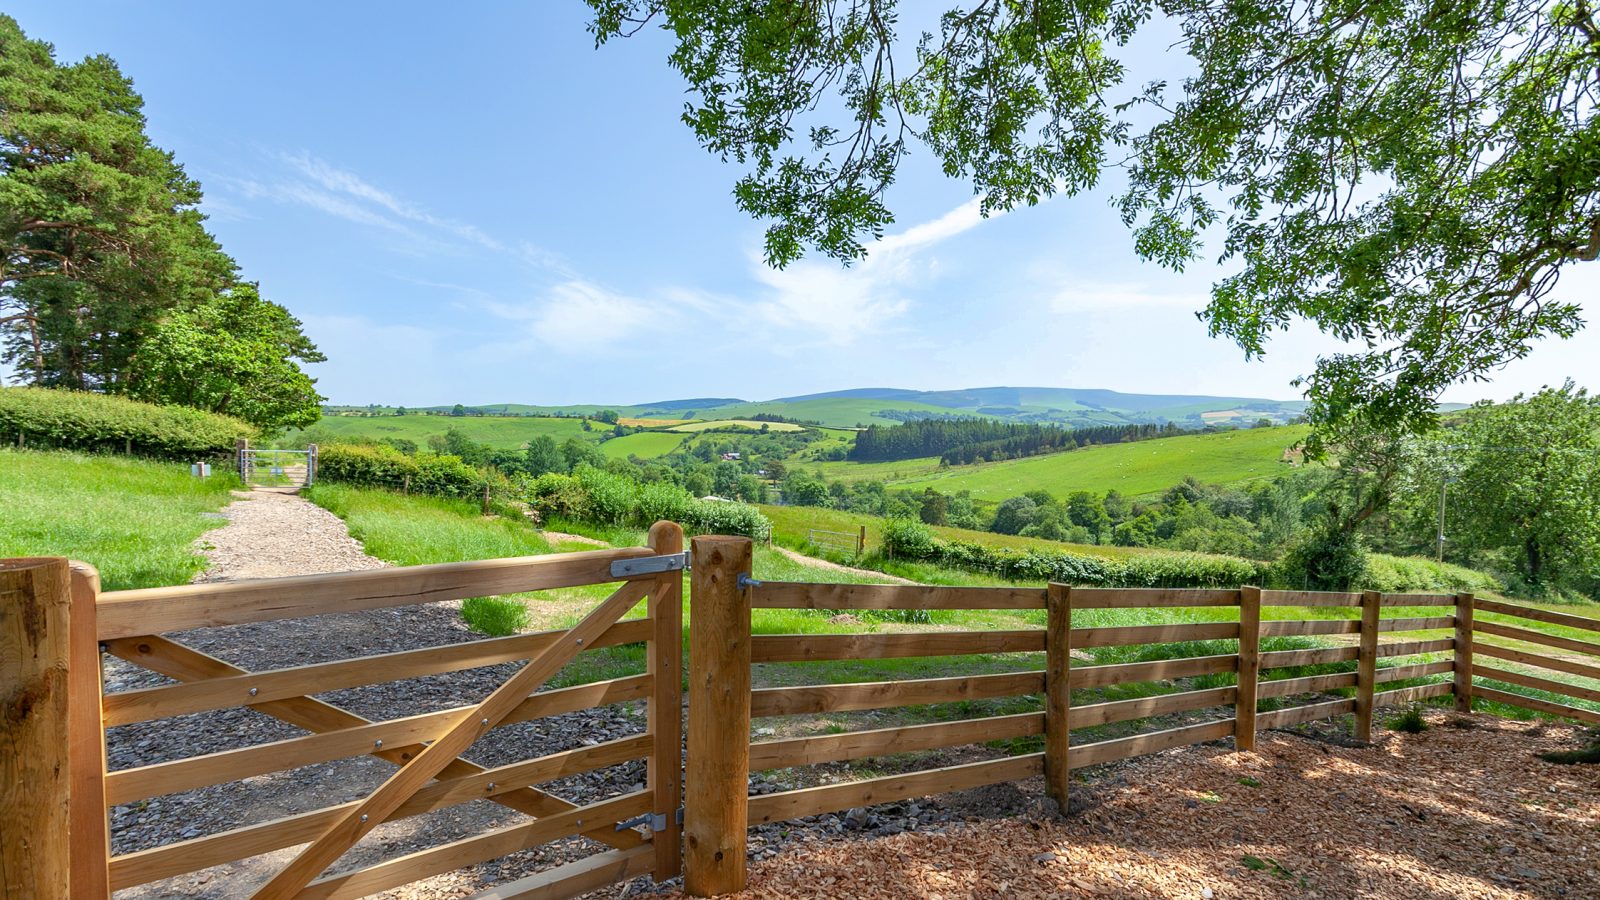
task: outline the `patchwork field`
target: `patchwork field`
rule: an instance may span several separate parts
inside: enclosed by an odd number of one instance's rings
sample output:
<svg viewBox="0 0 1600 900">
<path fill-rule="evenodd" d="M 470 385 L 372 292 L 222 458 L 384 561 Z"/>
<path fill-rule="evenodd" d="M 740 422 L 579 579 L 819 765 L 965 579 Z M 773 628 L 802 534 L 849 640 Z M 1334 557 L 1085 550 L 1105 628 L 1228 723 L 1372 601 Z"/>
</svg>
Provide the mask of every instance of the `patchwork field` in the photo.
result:
<svg viewBox="0 0 1600 900">
<path fill-rule="evenodd" d="M 609 458 L 626 458 L 630 456 L 636 456 L 643 459 L 651 459 L 663 456 L 679 448 L 689 437 L 682 434 L 655 431 L 637 433 L 607 440 L 600 445 L 600 449 Z"/>
<path fill-rule="evenodd" d="M 690 422 L 672 427 L 669 431 L 680 432 L 698 432 L 722 428 L 741 428 L 759 432 L 764 427 L 770 431 L 795 432 L 804 430 L 804 426 L 786 422 L 767 422 L 745 419 L 717 419 L 713 420 Z"/>
<path fill-rule="evenodd" d="M 607 426 L 599 425 L 592 431 L 583 431 L 581 419 L 566 417 L 516 417 L 470 416 L 466 417 L 408 415 L 374 417 L 328 416 L 309 429 L 291 432 L 285 437 L 288 447 L 318 440 L 326 442 L 332 439 L 350 440 L 396 438 L 410 440 L 425 448 L 429 435 L 443 435 L 448 429 L 455 428 L 471 440 L 499 449 L 520 449 L 535 437 L 547 434 L 562 442 L 570 437 L 598 441 L 607 434 Z"/>
</svg>

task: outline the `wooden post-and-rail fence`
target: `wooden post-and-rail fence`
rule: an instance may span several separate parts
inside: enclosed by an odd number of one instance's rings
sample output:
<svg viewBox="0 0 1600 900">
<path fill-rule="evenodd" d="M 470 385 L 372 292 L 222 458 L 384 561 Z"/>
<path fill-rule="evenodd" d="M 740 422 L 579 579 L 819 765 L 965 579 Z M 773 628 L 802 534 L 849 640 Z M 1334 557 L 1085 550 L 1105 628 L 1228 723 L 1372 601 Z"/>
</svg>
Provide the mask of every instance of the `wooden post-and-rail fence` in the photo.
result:
<svg viewBox="0 0 1600 900">
<path fill-rule="evenodd" d="M 495 888 L 493 896 L 566 897 L 647 873 L 659 881 L 683 873 L 688 893 L 708 897 L 744 887 L 748 826 L 1043 775 L 1049 794 L 1065 807 L 1077 769 L 1185 745 L 1231 738 L 1237 751 L 1253 750 L 1258 731 L 1350 714 L 1356 737 L 1368 741 L 1377 709 L 1454 694 L 1457 709 L 1470 710 L 1474 698 L 1597 723 L 1593 711 L 1474 682 L 1474 678 L 1600 703 L 1600 656 L 1599 648 L 1600 620 L 1456 594 L 1194 589 L 963 587 L 758 582 L 751 577 L 752 541 L 739 537 L 696 537 L 687 556 L 678 525 L 657 523 L 648 547 L 101 594 L 94 570 L 56 558 L 0 561 L 0 687 L 7 724 L 0 742 L 0 877 L 11 896 L 89 898 L 286 847 L 305 846 L 256 896 L 354 898 L 581 833 L 611 849 Z M 190 629 L 579 585 L 622 584 L 575 627 L 253 673 L 160 636 Z M 363 754 L 398 765 L 383 786 L 361 800 L 114 856 L 107 841 L 107 806 Z M 276 743 L 106 772 L 105 727 L 244 705 L 311 733 Z M 510 724 L 620 702 L 647 703 L 644 734 L 486 769 L 459 755 L 483 732 Z M 765 609 L 1038 611 L 1043 629 L 756 635 L 752 611 Z M 479 704 L 391 720 L 368 720 L 311 694 L 519 660 L 523 667 Z M 752 687 L 753 664 L 1014 653 L 1043 655 L 1043 669 L 905 680 Z M 535 818 L 333 876 L 323 870 L 376 825 L 482 797 Z M 1042 739 L 1042 751 L 888 776 L 750 796 L 749 773 L 1019 738 Z M 752 742 L 758 718 L 1039 696 L 1039 711 Z M 643 758 L 648 771 L 646 789 L 578 806 L 537 787 L 554 778 Z M 558 668 L 584 651 L 642 641 L 648 646 L 643 674 L 535 692 Z M 1130 663 L 1088 664 L 1073 651 L 1144 644 L 1236 640 L 1235 652 Z M 1094 628 L 1098 609 L 1236 609 L 1216 620 Z M 106 694 L 100 680 L 100 649 L 178 682 Z M 682 569 L 691 562 L 687 750 L 682 753 Z M 1098 727 L 1179 714 L 1187 724 L 1094 740 Z M 1094 688 L 1163 681 L 1165 689 L 1124 700 L 1097 701 Z M 1339 637 L 1329 646 L 1265 651 L 1266 638 Z M 1328 606 L 1327 619 L 1279 620 L 1272 610 Z M 1175 680 L 1233 675 L 1233 684 L 1173 691 Z M 1529 674 L 1528 666 L 1596 680 L 1594 688 Z M 1283 678 L 1285 668 L 1353 664 L 1324 674 Z M 647 597 L 645 619 L 619 618 Z M 1404 634 L 1444 630 L 1448 638 Z M 1560 634 L 1524 626 L 1560 625 Z"/>
</svg>

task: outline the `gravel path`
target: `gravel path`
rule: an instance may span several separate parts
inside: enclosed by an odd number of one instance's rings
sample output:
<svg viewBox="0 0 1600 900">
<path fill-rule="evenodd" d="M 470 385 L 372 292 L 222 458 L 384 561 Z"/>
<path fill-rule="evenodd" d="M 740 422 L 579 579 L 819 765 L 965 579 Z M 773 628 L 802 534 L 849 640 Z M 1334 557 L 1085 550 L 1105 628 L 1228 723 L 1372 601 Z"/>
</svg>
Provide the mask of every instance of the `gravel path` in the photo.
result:
<svg viewBox="0 0 1600 900">
<path fill-rule="evenodd" d="M 387 762 L 368 756 L 281 772 L 115 807 L 112 811 L 113 853 L 127 853 L 365 797 L 396 770 Z M 172 636 L 182 643 L 249 670 L 263 670 L 479 639 L 466 628 L 453 604 L 435 604 L 198 630 Z M 366 554 L 338 518 L 294 494 L 251 490 L 222 512 L 229 522 L 197 542 L 213 563 L 199 581 L 219 581 L 377 568 L 386 564 Z M 300 736 L 304 731 L 245 707 L 110 728 L 107 732 L 109 765 L 113 771 Z M 498 728 L 473 746 L 466 757 L 488 767 L 640 733 L 644 724 L 643 705 L 630 703 Z M 480 701 L 519 667 L 515 663 L 318 694 L 318 698 L 370 719 L 392 719 Z M 334 866 L 338 872 L 529 819 L 524 814 L 483 800 L 381 826 Z M 601 846 L 575 838 L 522 851 L 488 864 L 431 878 L 379 896 L 402 898 L 457 897 L 595 852 Z M 120 892 L 118 897 L 245 897 L 286 863 L 298 848 L 291 848 Z M 643 760 L 544 784 L 549 793 L 583 804 L 643 787 Z M 164 677 L 107 655 L 106 690 L 112 692 L 171 683 Z"/>
</svg>

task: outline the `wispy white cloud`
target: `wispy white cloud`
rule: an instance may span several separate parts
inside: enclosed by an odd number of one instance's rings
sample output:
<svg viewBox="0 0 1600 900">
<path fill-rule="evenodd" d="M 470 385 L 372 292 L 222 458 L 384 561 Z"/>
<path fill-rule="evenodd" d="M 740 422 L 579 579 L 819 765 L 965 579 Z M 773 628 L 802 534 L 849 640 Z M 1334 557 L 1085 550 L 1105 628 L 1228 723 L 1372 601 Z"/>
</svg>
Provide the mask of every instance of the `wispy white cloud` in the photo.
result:
<svg viewBox="0 0 1600 900">
<path fill-rule="evenodd" d="M 483 305 L 486 310 L 501 319 L 522 324 L 524 337 L 517 344 L 531 350 L 536 348 L 567 354 L 581 354 L 621 344 L 643 333 L 660 330 L 680 317 L 675 305 L 643 299 L 616 292 L 586 280 L 569 280 L 554 285 L 529 304 L 523 305 L 492 301 Z"/>
<path fill-rule="evenodd" d="M 781 270 L 772 270 L 752 255 L 752 276 L 767 290 L 754 306 L 755 315 L 778 330 L 808 332 L 816 342 L 845 347 L 883 332 L 912 309 L 913 302 L 905 293 L 937 276 L 940 260 L 928 252 L 942 242 L 970 230 L 984 221 L 976 198 L 953 209 L 938 218 L 886 236 L 869 247 L 869 257 L 848 268 L 826 260 L 805 260 Z"/>
<path fill-rule="evenodd" d="M 1206 295 L 1185 291 L 1164 290 L 1141 283 L 1103 283 L 1070 281 L 1056 290 L 1049 300 L 1050 309 L 1057 314 L 1096 313 L 1113 313 L 1144 308 L 1170 310 L 1178 309 L 1201 310 L 1207 303 Z"/>
</svg>

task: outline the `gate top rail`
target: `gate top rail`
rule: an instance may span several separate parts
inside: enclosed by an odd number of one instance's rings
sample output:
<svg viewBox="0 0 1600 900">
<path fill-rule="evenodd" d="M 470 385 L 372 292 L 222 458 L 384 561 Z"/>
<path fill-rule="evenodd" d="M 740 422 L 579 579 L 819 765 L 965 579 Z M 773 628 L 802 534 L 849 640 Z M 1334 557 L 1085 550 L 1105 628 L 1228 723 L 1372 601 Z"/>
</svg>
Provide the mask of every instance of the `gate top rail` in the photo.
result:
<svg viewBox="0 0 1600 900">
<path fill-rule="evenodd" d="M 650 547 L 631 547 L 570 553 L 553 556 L 517 557 L 324 574 L 119 591 L 102 594 L 97 605 L 97 639 L 104 640 L 209 627 L 386 608 L 442 601 L 658 577 L 649 575 L 613 575 L 611 565 L 614 561 L 657 555 Z"/>
</svg>

